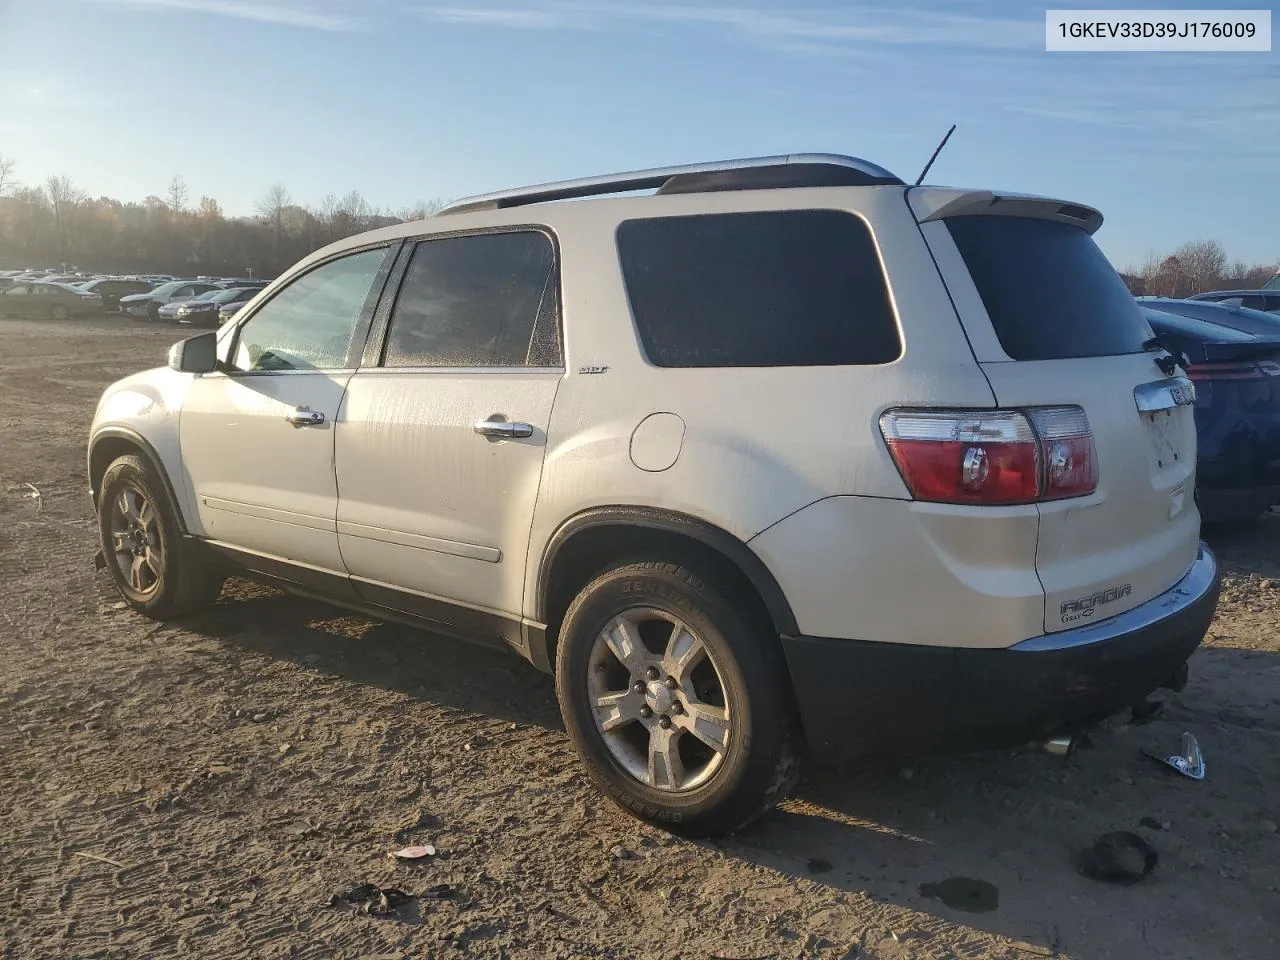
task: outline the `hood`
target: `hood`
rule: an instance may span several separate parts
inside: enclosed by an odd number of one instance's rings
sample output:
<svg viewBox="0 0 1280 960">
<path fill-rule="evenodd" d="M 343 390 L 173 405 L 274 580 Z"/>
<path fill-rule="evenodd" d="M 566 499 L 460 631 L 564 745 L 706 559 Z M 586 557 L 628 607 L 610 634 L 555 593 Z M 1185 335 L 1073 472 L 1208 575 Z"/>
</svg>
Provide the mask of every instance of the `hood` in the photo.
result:
<svg viewBox="0 0 1280 960">
<path fill-rule="evenodd" d="M 124 296 L 118 299 L 121 304 L 140 303 L 144 303 L 154 299 L 151 293 L 140 293 Z"/>
</svg>

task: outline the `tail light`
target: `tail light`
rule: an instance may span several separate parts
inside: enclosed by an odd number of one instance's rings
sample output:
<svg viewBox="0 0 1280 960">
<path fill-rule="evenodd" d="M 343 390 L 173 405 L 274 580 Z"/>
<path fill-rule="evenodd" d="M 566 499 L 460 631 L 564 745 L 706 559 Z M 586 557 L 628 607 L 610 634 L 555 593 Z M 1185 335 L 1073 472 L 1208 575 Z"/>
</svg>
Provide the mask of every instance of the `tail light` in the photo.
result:
<svg viewBox="0 0 1280 960">
<path fill-rule="evenodd" d="M 1237 381 L 1260 380 L 1267 376 L 1280 376 L 1280 365 L 1273 361 L 1257 362 L 1207 362 L 1193 363 L 1188 373 L 1188 378 L 1196 382 L 1217 381 Z"/>
<path fill-rule="evenodd" d="M 880 430 L 906 485 L 915 499 L 934 502 L 993 505 L 1021 504 L 1088 495 L 1096 489 L 1098 477 L 1097 456 L 1088 419 L 1080 407 L 1055 407 L 1024 410 L 889 410 L 880 417 Z"/>
</svg>

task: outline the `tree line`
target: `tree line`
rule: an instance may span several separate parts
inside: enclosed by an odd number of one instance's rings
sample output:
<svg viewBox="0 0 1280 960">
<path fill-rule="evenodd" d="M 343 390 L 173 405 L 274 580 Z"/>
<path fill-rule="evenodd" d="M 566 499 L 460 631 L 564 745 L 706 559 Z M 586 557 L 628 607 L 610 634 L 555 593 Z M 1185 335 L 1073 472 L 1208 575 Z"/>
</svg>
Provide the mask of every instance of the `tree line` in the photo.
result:
<svg viewBox="0 0 1280 960">
<path fill-rule="evenodd" d="M 14 179 L 15 161 L 0 155 L 0 268 L 76 267 L 87 272 L 125 272 L 272 277 L 305 255 L 333 241 L 379 226 L 425 218 L 440 208 L 440 201 L 424 201 L 396 211 L 373 209 L 356 190 L 342 196 L 328 195 L 315 206 L 297 204 L 283 184 L 273 184 L 258 201 L 254 216 L 227 217 L 216 199 L 205 195 L 192 203 L 184 178 L 175 175 L 163 196 L 151 195 L 141 202 L 126 202 L 106 197 L 90 198 L 65 176 L 50 176 L 40 185 L 24 185 Z M 1277 264 L 1230 263 L 1224 247 L 1216 241 L 1186 242 L 1168 255 L 1153 254 L 1142 264 L 1121 273 L 1133 294 L 1181 297 L 1216 289 L 1259 287 L 1277 271 Z"/>
<path fill-rule="evenodd" d="M 343 196 L 329 195 L 313 206 L 296 203 L 284 184 L 273 184 L 256 204 L 255 216 L 228 217 L 216 199 L 205 195 L 194 201 L 182 176 L 174 176 L 163 196 L 153 195 L 140 202 L 127 202 L 107 197 L 90 197 L 66 176 L 51 176 L 36 186 L 16 181 L 14 160 L 0 156 L 0 269 L 55 268 L 107 273 L 165 273 L 181 276 L 205 275 L 273 277 L 303 256 L 327 244 L 372 228 L 428 217 L 443 205 L 438 201 L 423 201 L 396 211 L 373 208 L 356 190 Z"/>
<path fill-rule="evenodd" d="M 1230 262 L 1224 246 L 1216 241 L 1196 241 L 1184 243 L 1168 255 L 1152 253 L 1141 266 L 1133 267 L 1121 274 L 1134 294 L 1182 298 L 1209 291 L 1227 289 L 1258 289 L 1280 269 L 1276 263 L 1248 265 L 1242 261 Z"/>
</svg>

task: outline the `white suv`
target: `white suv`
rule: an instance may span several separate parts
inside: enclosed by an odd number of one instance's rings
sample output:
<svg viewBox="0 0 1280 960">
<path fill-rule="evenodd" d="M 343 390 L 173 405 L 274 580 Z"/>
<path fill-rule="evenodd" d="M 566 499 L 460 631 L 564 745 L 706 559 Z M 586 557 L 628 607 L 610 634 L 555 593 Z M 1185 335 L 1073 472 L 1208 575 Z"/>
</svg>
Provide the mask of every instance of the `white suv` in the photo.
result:
<svg viewBox="0 0 1280 960">
<path fill-rule="evenodd" d="M 801 155 L 662 169 L 523 189 L 457 202 L 435 217 L 354 236 L 311 255 L 269 286 L 223 328 L 176 344 L 166 368 L 135 375 L 107 389 L 92 425 L 88 459 L 106 566 L 123 596 L 142 614 L 167 619 L 212 603 L 229 571 L 439 632 L 510 647 L 555 677 L 565 724 L 595 782 L 636 815 L 691 832 L 731 831 L 771 807 L 793 783 L 802 751 L 839 760 L 880 751 L 967 748 L 1054 736 L 1137 703 L 1160 685 L 1179 683 L 1216 607 L 1218 570 L 1198 536 L 1192 387 L 1153 338 L 1123 284 L 1090 238 L 1102 219 L 1092 208 L 1045 198 L 906 184 L 876 165 L 844 156 Z"/>
</svg>

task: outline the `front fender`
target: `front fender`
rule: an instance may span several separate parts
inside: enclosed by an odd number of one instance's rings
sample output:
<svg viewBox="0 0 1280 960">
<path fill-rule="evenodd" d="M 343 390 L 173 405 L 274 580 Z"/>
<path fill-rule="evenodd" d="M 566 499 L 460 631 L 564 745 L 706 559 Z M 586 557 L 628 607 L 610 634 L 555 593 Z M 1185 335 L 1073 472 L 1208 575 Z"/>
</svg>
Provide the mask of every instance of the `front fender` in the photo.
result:
<svg viewBox="0 0 1280 960">
<path fill-rule="evenodd" d="M 124 379 L 107 388 L 100 400 L 91 426 L 88 454 L 91 486 L 96 499 L 96 481 L 107 465 L 103 461 L 103 451 L 113 452 L 127 445 L 135 446 L 151 459 L 165 481 L 181 523 L 188 532 L 202 533 L 192 485 L 182 462 L 179 432 L 180 411 L 195 376 L 159 367 Z"/>
</svg>

